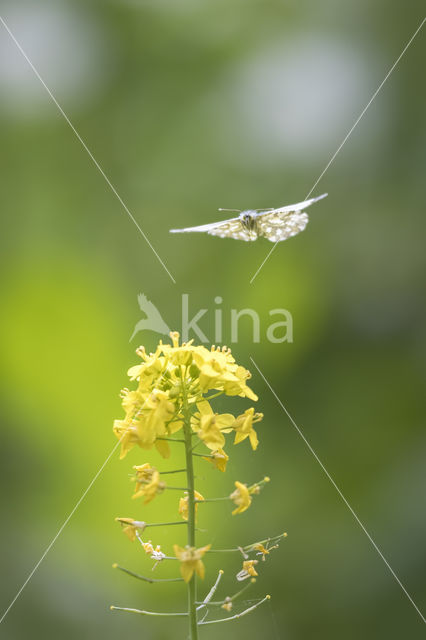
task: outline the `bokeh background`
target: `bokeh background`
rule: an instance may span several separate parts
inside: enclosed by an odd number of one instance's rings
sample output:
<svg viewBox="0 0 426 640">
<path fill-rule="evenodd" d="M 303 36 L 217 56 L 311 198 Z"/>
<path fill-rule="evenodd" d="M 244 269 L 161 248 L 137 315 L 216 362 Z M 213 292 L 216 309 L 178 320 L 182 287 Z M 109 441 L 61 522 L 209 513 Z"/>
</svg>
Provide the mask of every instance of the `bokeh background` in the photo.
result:
<svg viewBox="0 0 426 640">
<path fill-rule="evenodd" d="M 261 319 L 261 343 L 253 344 L 249 320 L 243 321 L 234 356 L 248 367 L 251 354 L 419 606 L 425 608 L 425 339 L 424 90 L 425 33 L 420 33 L 314 192 L 329 192 L 329 198 L 309 210 L 312 219 L 305 233 L 279 246 L 251 285 L 250 279 L 272 246 L 264 240 L 251 244 L 200 236 L 171 236 L 167 229 L 216 221 L 218 207 L 250 208 L 279 206 L 303 199 L 423 18 L 421 2 L 233 0 L 2 1 L 2 15 L 175 278 L 173 283 L 65 122 L 4 28 L 0 27 L 1 258 L 2 447 L 1 606 L 4 611 L 113 447 L 112 420 L 122 415 L 118 394 L 141 341 L 152 349 L 159 336 L 149 330 L 128 341 L 141 314 L 136 295 L 142 291 L 155 303 L 170 327 L 181 327 L 181 293 L 189 294 L 190 310 L 209 309 L 200 325 L 213 342 L 214 297 L 222 296 L 224 342 L 230 342 L 230 309 L 254 308 Z M 208 495 L 224 495 L 236 477 L 251 483 L 267 473 L 273 480 L 249 511 L 232 519 L 228 504 L 211 505 L 200 514 L 201 543 L 242 544 L 287 530 L 288 538 L 264 566 L 250 598 L 271 592 L 273 599 L 254 614 L 228 626 L 205 628 L 201 638 L 341 639 L 424 638 L 423 622 L 258 374 L 251 380 L 266 418 L 259 429 L 261 445 L 254 455 L 245 443 L 233 451 L 229 474 L 221 475 L 202 462 L 198 469 L 200 491 Z M 184 588 L 144 585 L 110 568 L 114 561 L 147 574 L 152 563 L 118 529 L 116 514 L 156 520 L 175 513 L 176 495 L 164 495 L 145 509 L 131 501 L 130 466 L 157 457 L 135 449 L 121 462 L 113 456 L 1 625 L 2 637 L 14 640 L 29 638 L 186 638 L 185 623 L 109 612 L 109 604 L 175 611 L 185 605 Z M 294 343 L 274 345 L 265 340 L 270 308 L 288 308 L 294 319 Z M 226 558 L 223 595 L 231 592 L 240 561 Z M 176 532 L 159 531 L 155 541 L 170 547 Z M 219 409 L 245 410 L 247 402 L 219 403 Z M 210 580 L 219 567 L 216 556 L 206 562 Z M 169 575 L 170 568 L 159 567 L 158 576 Z"/>
</svg>

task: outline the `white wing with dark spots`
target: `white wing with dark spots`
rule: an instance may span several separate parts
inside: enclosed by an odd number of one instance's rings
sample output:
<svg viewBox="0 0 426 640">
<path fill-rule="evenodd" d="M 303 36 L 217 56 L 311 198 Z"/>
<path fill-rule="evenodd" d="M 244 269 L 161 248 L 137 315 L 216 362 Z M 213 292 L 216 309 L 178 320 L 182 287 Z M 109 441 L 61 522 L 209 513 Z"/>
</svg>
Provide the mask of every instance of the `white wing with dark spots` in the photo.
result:
<svg viewBox="0 0 426 640">
<path fill-rule="evenodd" d="M 264 237 L 268 240 L 275 243 L 283 241 L 298 234 L 305 229 L 309 220 L 308 214 L 302 211 L 328 195 L 323 193 L 322 195 L 302 202 L 257 214 L 256 219 L 258 235 Z"/>
<path fill-rule="evenodd" d="M 257 239 L 257 233 L 249 230 L 245 227 L 239 216 L 234 218 L 215 223 L 181 229 L 173 229 L 169 232 L 175 233 L 198 232 L 204 232 L 214 236 L 225 238 L 232 238 L 234 239 L 248 241 Z"/>
<path fill-rule="evenodd" d="M 276 210 L 272 212 L 261 216 L 256 220 L 259 235 L 264 237 L 271 242 L 280 242 L 296 235 L 305 229 L 308 223 L 309 219 L 306 213 L 299 211 L 287 213 L 287 212 L 282 213 Z"/>
<path fill-rule="evenodd" d="M 238 240 L 249 241 L 253 241 L 257 239 L 258 235 L 256 231 L 247 229 L 247 228 L 239 218 L 238 218 L 225 221 L 208 232 L 211 236 L 212 235 L 224 238 L 232 238 Z"/>
</svg>

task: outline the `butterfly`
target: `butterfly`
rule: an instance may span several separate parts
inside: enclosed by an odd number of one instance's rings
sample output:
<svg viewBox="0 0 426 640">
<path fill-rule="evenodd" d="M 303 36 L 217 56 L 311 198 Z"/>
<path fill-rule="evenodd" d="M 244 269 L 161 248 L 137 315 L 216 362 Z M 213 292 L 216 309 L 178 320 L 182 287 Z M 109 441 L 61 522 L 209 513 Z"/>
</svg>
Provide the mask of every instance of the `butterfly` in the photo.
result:
<svg viewBox="0 0 426 640">
<path fill-rule="evenodd" d="M 303 210 L 327 196 L 326 193 L 317 197 L 295 204 L 274 209 L 258 210 L 248 210 L 240 212 L 238 217 L 214 223 L 180 229 L 171 229 L 170 233 L 203 232 L 223 238 L 230 238 L 247 241 L 254 241 L 261 236 L 272 242 L 281 242 L 295 235 L 304 230 L 309 220 L 308 216 Z"/>
</svg>

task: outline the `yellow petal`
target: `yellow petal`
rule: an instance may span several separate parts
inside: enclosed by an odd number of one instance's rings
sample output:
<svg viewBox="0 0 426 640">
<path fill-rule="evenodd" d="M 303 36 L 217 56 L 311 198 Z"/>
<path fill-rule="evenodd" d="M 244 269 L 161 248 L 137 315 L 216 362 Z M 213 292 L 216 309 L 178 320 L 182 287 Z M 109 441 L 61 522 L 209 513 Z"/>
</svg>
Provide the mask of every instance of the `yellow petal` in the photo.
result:
<svg viewBox="0 0 426 640">
<path fill-rule="evenodd" d="M 171 454 L 169 445 L 167 441 L 157 439 L 155 442 L 155 446 L 158 451 L 163 458 L 169 458 Z"/>
</svg>

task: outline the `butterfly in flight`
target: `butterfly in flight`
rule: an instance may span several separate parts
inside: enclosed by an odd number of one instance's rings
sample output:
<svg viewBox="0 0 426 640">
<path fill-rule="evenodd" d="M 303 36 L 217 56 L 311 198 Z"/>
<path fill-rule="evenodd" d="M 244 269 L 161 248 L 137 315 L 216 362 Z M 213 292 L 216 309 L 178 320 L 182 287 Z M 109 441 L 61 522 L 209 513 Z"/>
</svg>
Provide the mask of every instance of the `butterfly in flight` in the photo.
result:
<svg viewBox="0 0 426 640">
<path fill-rule="evenodd" d="M 329 195 L 325 193 L 317 197 L 295 204 L 282 207 L 263 210 L 248 210 L 240 212 L 238 217 L 214 223 L 180 229 L 171 229 L 170 233 L 203 232 L 223 238 L 230 238 L 247 241 L 254 241 L 261 236 L 274 243 L 281 242 L 295 235 L 304 230 L 309 220 L 308 215 L 303 210 Z"/>
</svg>

